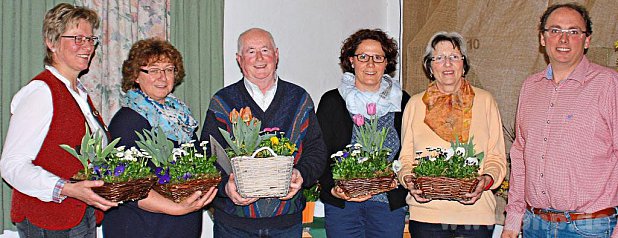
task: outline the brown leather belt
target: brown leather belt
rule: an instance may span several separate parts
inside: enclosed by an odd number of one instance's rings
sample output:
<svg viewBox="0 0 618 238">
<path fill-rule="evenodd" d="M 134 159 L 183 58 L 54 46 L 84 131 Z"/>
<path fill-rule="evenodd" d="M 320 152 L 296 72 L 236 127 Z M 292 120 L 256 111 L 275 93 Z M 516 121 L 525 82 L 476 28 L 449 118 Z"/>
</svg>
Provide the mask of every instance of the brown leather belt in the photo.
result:
<svg viewBox="0 0 618 238">
<path fill-rule="evenodd" d="M 549 211 L 544 209 L 534 208 L 527 205 L 527 210 L 529 210 L 533 213 L 537 215 L 542 219 L 551 222 L 565 222 L 569 221 L 566 216 L 565 212 L 555 211 Z M 590 213 L 568 212 L 571 221 L 576 220 L 593 219 L 607 217 L 611 216 L 616 214 L 616 208 L 612 207 Z"/>
</svg>

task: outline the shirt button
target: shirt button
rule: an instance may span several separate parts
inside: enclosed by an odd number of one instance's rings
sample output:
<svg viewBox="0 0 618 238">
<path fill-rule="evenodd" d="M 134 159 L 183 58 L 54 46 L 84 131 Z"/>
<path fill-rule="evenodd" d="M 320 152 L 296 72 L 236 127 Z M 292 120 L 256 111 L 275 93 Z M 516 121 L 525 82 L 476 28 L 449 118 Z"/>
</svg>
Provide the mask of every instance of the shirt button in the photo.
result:
<svg viewBox="0 0 618 238">
<path fill-rule="evenodd" d="M 555 105 L 552 103 L 550 103 L 550 107 L 553 107 Z"/>
<path fill-rule="evenodd" d="M 546 194 L 546 192 L 544 191 L 542 191 L 542 194 Z"/>
<path fill-rule="evenodd" d="M 540 177 L 543 178 L 543 173 L 542 174 L 541 172 Z"/>
<path fill-rule="evenodd" d="M 544 138 L 544 141 L 547 141 L 547 138 Z"/>
<path fill-rule="evenodd" d="M 555 87 L 555 91 L 558 91 L 557 87 L 556 89 Z"/>
<path fill-rule="evenodd" d="M 551 123 L 549 122 L 551 121 L 547 120 L 547 124 Z"/>
</svg>

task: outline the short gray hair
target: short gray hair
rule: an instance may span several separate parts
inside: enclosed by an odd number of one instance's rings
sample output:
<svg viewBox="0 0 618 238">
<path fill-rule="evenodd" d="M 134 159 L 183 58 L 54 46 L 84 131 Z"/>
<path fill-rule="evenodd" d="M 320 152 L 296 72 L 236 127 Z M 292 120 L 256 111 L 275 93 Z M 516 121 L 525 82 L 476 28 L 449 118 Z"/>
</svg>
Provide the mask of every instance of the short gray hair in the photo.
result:
<svg viewBox="0 0 618 238">
<path fill-rule="evenodd" d="M 464 62 L 464 76 L 468 72 L 470 67 L 468 61 L 468 57 L 467 53 L 466 42 L 462 35 L 456 32 L 448 32 L 442 31 L 434 34 L 430 39 L 426 47 L 425 53 L 423 59 L 423 68 L 427 76 L 433 81 L 435 79 L 431 72 L 431 68 L 432 56 L 436 46 L 439 42 L 446 41 L 450 42 L 451 44 L 461 52 L 464 57 L 463 64 Z"/>
<path fill-rule="evenodd" d="M 254 31 L 259 31 L 263 32 L 267 34 L 272 44 L 273 48 L 277 48 L 273 37 L 271 33 L 263 29 L 259 28 L 250 28 L 239 35 L 237 42 L 237 53 L 241 53 L 241 52 L 243 45 L 242 39 L 246 34 L 251 32 Z"/>
</svg>

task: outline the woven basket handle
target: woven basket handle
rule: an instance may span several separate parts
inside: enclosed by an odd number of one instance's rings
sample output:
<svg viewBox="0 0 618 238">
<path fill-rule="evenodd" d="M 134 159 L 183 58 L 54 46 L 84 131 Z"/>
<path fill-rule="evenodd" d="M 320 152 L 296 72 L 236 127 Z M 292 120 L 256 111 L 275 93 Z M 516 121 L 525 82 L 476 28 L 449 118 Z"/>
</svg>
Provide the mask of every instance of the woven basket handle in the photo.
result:
<svg viewBox="0 0 618 238">
<path fill-rule="evenodd" d="M 260 147 L 262 148 L 258 148 L 252 155 L 252 157 L 256 158 L 254 157 L 260 152 L 264 150 L 268 150 L 271 154 L 274 157 L 278 156 L 271 148 L 267 147 Z"/>
</svg>

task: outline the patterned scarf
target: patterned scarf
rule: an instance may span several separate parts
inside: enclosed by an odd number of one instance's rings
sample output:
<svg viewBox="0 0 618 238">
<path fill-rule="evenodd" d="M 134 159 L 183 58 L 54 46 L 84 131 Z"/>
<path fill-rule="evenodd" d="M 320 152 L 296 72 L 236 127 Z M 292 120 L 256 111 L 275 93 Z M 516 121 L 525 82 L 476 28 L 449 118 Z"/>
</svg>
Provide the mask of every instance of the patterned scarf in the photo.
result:
<svg viewBox="0 0 618 238">
<path fill-rule="evenodd" d="M 424 121 L 439 137 L 446 141 L 451 142 L 456 139 L 464 143 L 468 141 L 470 124 L 472 116 L 472 111 L 473 101 L 475 94 L 471 86 L 467 80 L 463 79 L 460 87 L 457 92 L 449 94 L 442 93 L 438 88 L 435 82 L 430 83 L 422 99 L 423 102 L 426 106 L 426 115 Z"/>
<path fill-rule="evenodd" d="M 198 125 L 197 121 L 193 117 L 189 107 L 173 95 L 169 94 L 165 99 L 165 102 L 162 104 L 152 99 L 138 89 L 134 89 L 127 92 L 122 103 L 122 106 L 131 108 L 149 121 L 150 125 L 154 128 L 160 127 L 169 138 L 180 143 L 184 143 L 188 142 L 192 139 L 194 132 Z"/>
</svg>

